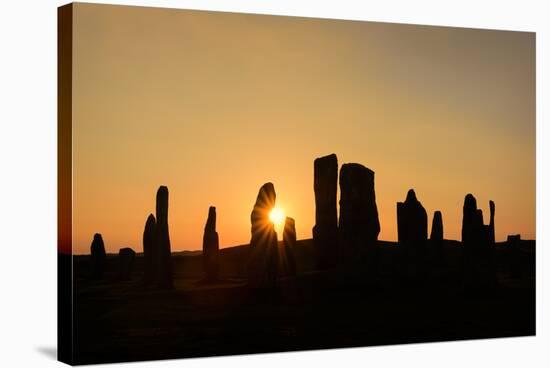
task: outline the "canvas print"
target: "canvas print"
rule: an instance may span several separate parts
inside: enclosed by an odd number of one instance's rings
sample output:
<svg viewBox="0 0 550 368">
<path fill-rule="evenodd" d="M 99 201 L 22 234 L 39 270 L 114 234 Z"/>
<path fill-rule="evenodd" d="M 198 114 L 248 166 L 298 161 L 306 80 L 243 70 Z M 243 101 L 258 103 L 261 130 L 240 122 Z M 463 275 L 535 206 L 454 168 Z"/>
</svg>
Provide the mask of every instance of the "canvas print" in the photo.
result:
<svg viewBox="0 0 550 368">
<path fill-rule="evenodd" d="M 59 359 L 70 364 L 83 364 L 244 354 L 535 335 L 535 33 L 250 14 L 74 3 L 59 8 L 58 244 Z"/>
</svg>

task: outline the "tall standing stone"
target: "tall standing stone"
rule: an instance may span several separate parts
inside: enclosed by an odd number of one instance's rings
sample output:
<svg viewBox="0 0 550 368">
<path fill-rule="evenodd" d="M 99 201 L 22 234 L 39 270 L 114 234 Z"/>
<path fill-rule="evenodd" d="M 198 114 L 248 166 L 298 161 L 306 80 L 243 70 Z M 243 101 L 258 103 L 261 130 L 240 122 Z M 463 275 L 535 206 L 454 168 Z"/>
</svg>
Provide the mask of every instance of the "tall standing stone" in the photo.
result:
<svg viewBox="0 0 550 368">
<path fill-rule="evenodd" d="M 168 217 L 168 210 L 169 194 L 167 186 L 160 186 L 157 192 L 156 201 L 156 217 L 157 221 L 156 232 L 156 243 L 154 249 L 154 262 L 156 270 L 156 285 L 160 288 L 173 288 L 173 280 L 171 258 L 171 250 L 169 234 Z"/>
<path fill-rule="evenodd" d="M 277 235 L 275 231 L 274 225 L 269 219 L 269 214 L 275 205 L 276 195 L 274 187 L 272 183 L 266 183 L 260 189 L 251 216 L 251 235 L 250 248 L 249 271 L 249 286 L 259 288 L 271 288 L 276 286 L 279 258 Z"/>
<path fill-rule="evenodd" d="M 442 215 L 441 211 L 435 211 L 433 217 L 431 230 L 429 242 L 428 256 L 429 264 L 429 272 L 435 277 L 437 277 L 438 273 L 446 269 L 444 247 L 444 231 L 443 226 Z"/>
<path fill-rule="evenodd" d="M 143 245 L 144 267 L 144 281 L 148 284 L 153 282 L 155 278 L 154 255 L 153 257 L 156 240 L 156 221 L 154 215 L 150 214 L 147 219 L 145 225 L 143 235 Z"/>
<path fill-rule="evenodd" d="M 475 198 L 472 194 L 467 194 L 465 198 L 463 209 L 462 235 L 463 251 L 463 262 L 465 287 L 470 290 L 474 289 L 479 290 L 494 286 L 496 279 L 492 256 L 491 232 L 490 225 L 484 225 L 482 210 L 477 208 L 477 202 Z"/>
<path fill-rule="evenodd" d="M 477 212 L 477 202 L 475 198 L 472 194 L 467 194 L 464 201 L 463 209 L 462 232 L 461 230 L 462 238 L 463 245 L 472 243 L 476 229 L 481 225 L 479 225 L 476 212 Z"/>
<path fill-rule="evenodd" d="M 135 251 L 130 248 L 121 248 L 118 255 L 119 271 L 119 279 L 124 280 L 130 280 L 131 278 L 134 263 L 135 259 Z"/>
<path fill-rule="evenodd" d="M 337 157 L 334 153 L 330 155 L 318 158 L 314 162 L 314 182 L 315 204 L 315 225 L 313 228 L 313 243 L 317 254 L 318 262 L 318 266 L 322 269 L 333 267 L 335 264 L 335 259 L 334 254 L 337 249 L 338 239 L 337 198 L 338 164 Z"/>
<path fill-rule="evenodd" d="M 341 266 L 345 268 L 354 264 L 361 267 L 365 266 L 368 272 L 373 272 L 376 264 L 376 243 L 380 229 L 375 193 L 374 180 L 374 172 L 360 164 L 353 163 L 343 165 L 340 171 L 340 208 L 339 229 Z"/>
<path fill-rule="evenodd" d="M 91 274 L 92 278 L 97 279 L 102 279 L 104 274 L 105 269 L 106 257 L 106 253 L 103 240 L 101 234 L 95 233 L 91 245 Z"/>
<path fill-rule="evenodd" d="M 491 244 L 495 245 L 495 224 L 494 220 L 495 216 L 495 205 L 494 201 L 490 200 L 489 202 L 490 210 L 490 220 L 489 224 L 490 240 Z"/>
<path fill-rule="evenodd" d="M 427 212 L 417 198 L 414 190 L 410 189 L 407 194 L 405 202 L 397 202 L 398 234 L 398 240 L 405 258 L 407 274 L 414 277 L 423 274 L 426 269 L 426 262 L 428 254 L 427 246 L 428 228 Z"/>
<path fill-rule="evenodd" d="M 290 217 L 286 217 L 285 222 L 283 234 L 283 248 L 282 253 L 280 258 L 282 267 L 283 273 L 289 276 L 296 276 L 296 266 L 295 257 L 296 237 L 295 220 Z"/>
<path fill-rule="evenodd" d="M 205 275 L 205 279 L 208 281 L 216 281 L 219 277 L 219 237 L 216 228 L 216 207 L 211 206 L 209 209 L 207 221 L 204 229 L 203 244 L 203 264 Z"/>
</svg>

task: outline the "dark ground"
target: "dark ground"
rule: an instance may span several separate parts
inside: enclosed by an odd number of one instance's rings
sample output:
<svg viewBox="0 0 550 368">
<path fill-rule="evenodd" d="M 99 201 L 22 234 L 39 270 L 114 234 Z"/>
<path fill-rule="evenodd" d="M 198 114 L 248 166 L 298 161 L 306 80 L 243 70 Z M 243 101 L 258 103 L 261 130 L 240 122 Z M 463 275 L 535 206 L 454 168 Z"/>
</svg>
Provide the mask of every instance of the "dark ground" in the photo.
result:
<svg viewBox="0 0 550 368">
<path fill-rule="evenodd" d="M 108 256 L 107 273 L 104 281 L 89 281 L 88 256 L 74 256 L 75 288 L 75 363 L 80 364 L 301 350 L 483 338 L 535 335 L 535 241 L 522 241 L 519 250 L 515 252 L 505 243 L 499 243 L 493 248 L 498 280 L 498 288 L 475 295 L 463 291 L 461 279 L 461 244 L 446 240 L 444 258 L 425 282 L 413 282 L 402 274 L 403 266 L 396 243 L 379 242 L 379 274 L 368 283 L 363 282 L 352 285 L 333 272 L 314 271 L 314 256 L 311 240 L 298 241 L 296 254 L 299 276 L 296 280 L 282 279 L 276 293 L 262 294 L 246 288 L 246 246 L 221 249 L 222 282 L 210 285 L 201 283 L 202 261 L 200 253 L 174 253 L 175 291 L 158 291 L 147 288 L 141 282 L 143 258 L 138 254 L 131 281 L 116 281 L 116 256 Z"/>
</svg>

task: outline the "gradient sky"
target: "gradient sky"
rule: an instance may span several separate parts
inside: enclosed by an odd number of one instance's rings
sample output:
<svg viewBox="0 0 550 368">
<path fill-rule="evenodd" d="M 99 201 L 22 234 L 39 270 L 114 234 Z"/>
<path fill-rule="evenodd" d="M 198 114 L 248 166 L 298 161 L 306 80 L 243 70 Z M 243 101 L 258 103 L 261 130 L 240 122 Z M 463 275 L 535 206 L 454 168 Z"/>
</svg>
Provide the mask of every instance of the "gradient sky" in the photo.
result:
<svg viewBox="0 0 550 368">
<path fill-rule="evenodd" d="M 154 211 L 157 186 L 167 185 L 170 192 L 169 220 L 172 250 L 200 250 L 209 205 L 216 205 L 221 247 L 247 243 L 250 238 L 250 214 L 260 185 L 271 180 L 277 192 L 277 205 L 296 220 L 298 239 L 310 237 L 314 220 L 313 159 L 336 152 L 340 164 L 357 161 L 375 171 L 376 196 L 381 225 L 380 240 L 396 240 L 396 202 L 404 200 L 408 189 L 413 187 L 431 219 L 435 210 L 442 210 L 446 239 L 460 239 L 463 197 L 470 192 L 475 195 L 487 221 L 489 198 L 496 202 L 496 241 L 506 240 L 507 234 L 520 233 L 523 238 L 535 238 L 535 33 L 468 29 L 133 7 L 77 4 L 74 11 L 73 140 L 73 252 L 88 253 L 94 232 L 102 233 L 108 253 L 128 245 L 142 252 L 142 232 L 148 214 Z"/>
</svg>

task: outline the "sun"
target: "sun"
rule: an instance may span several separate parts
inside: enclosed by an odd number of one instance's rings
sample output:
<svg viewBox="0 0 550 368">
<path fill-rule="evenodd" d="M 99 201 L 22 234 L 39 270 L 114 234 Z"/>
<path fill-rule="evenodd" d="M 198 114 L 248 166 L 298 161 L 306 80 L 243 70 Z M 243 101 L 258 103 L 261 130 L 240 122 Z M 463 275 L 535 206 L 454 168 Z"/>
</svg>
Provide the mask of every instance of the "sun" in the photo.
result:
<svg viewBox="0 0 550 368">
<path fill-rule="evenodd" d="M 284 223 L 285 219 L 285 215 L 282 209 L 276 207 L 271 210 L 271 211 L 269 215 L 269 218 L 272 223 L 277 227 L 279 227 Z"/>
</svg>

